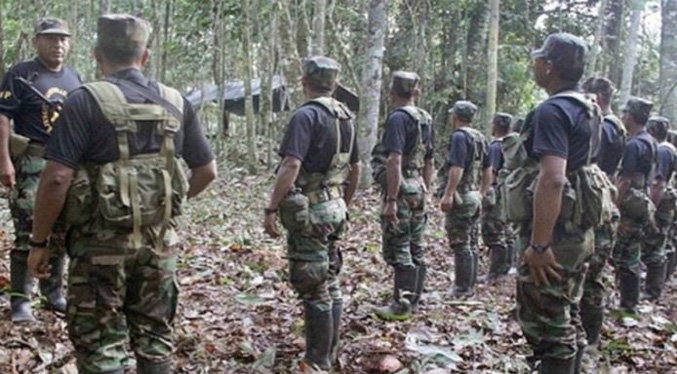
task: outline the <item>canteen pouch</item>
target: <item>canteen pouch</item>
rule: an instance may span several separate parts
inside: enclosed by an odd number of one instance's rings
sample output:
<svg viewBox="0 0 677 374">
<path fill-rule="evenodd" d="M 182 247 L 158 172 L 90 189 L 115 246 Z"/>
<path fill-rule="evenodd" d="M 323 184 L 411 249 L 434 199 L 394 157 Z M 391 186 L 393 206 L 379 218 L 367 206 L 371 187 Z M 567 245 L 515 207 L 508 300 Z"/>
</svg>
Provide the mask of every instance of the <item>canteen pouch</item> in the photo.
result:
<svg viewBox="0 0 677 374">
<path fill-rule="evenodd" d="M 282 225 L 291 233 L 307 232 L 310 223 L 309 202 L 308 197 L 297 190 L 293 190 L 286 195 L 279 205 L 279 214 Z"/>
</svg>

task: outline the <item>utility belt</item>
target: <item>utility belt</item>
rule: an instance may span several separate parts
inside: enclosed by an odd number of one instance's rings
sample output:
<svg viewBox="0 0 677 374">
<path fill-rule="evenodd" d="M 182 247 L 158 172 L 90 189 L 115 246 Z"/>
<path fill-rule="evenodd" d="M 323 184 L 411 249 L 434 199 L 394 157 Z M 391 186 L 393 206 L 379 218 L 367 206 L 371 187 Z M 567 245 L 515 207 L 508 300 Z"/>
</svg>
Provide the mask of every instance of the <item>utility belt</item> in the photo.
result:
<svg viewBox="0 0 677 374">
<path fill-rule="evenodd" d="M 10 153 L 12 157 L 31 156 L 43 158 L 44 157 L 45 151 L 45 144 L 40 142 L 36 142 L 27 137 L 14 133 L 10 134 Z"/>
<path fill-rule="evenodd" d="M 302 193 L 307 196 L 309 204 L 312 205 L 318 204 L 343 197 L 343 189 L 339 186 L 332 186 L 312 191 Z"/>
</svg>

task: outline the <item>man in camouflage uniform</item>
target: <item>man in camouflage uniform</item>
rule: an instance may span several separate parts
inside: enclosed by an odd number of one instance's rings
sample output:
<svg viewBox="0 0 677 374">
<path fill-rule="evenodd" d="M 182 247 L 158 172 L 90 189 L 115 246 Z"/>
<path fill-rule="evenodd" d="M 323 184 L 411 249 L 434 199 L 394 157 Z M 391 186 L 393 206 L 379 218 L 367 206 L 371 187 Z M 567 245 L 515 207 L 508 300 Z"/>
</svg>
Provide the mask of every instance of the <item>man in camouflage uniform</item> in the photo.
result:
<svg viewBox="0 0 677 374">
<path fill-rule="evenodd" d="M 650 178 L 655 165 L 657 146 L 655 140 L 646 132 L 645 127 L 653 104 L 645 99 L 631 97 L 623 108 L 622 120 L 630 136 L 627 142 L 622 163 L 617 182 L 618 194 L 616 204 L 620 211 L 621 218 L 617 232 L 617 238 L 613 251 L 617 277 L 620 283 L 621 308 L 628 312 L 635 313 L 639 301 L 640 285 L 640 259 L 646 237 L 646 233 L 655 229 L 654 219 L 655 207 L 648 195 L 648 190 L 652 182 Z"/>
<path fill-rule="evenodd" d="M 591 165 L 599 143 L 597 132 L 601 115 L 591 111 L 593 104 L 583 96 L 577 86 L 584 70 L 587 48 L 583 40 L 571 34 L 559 33 L 548 36 L 542 47 L 531 54 L 536 83 L 551 96 L 538 106 L 527 118 L 525 125 L 528 133 L 525 145 L 531 163 L 536 160 L 538 177 L 533 188 L 533 205 L 524 209 L 533 215 L 521 225 L 520 234 L 525 245 L 521 248 L 519 274 L 517 284 L 517 316 L 523 332 L 534 352 L 534 359 L 540 359 L 539 374 L 564 374 L 579 373 L 585 345 L 585 334 L 579 316 L 579 306 L 587 259 L 592 255 L 594 237 L 591 223 L 576 222 L 575 215 L 565 197 L 572 191 L 568 181 L 578 177 L 583 170 Z M 577 201 L 583 198 L 575 191 Z"/>
<path fill-rule="evenodd" d="M 422 293 L 426 272 L 423 237 L 426 223 L 426 211 L 425 202 L 433 170 L 433 134 L 432 119 L 428 113 L 414 105 L 420 93 L 419 77 L 416 73 L 399 71 L 393 74 L 390 96 L 395 108 L 388 116 L 386 123 L 381 145 L 383 151 L 374 156 L 385 159 L 384 168 L 376 178 L 382 180 L 383 202 L 382 225 L 383 239 L 382 244 L 384 260 L 394 269 L 394 286 L 393 299 L 389 306 L 375 310 L 378 317 L 388 320 L 403 320 L 409 318 L 412 312 L 416 309 Z"/>
<path fill-rule="evenodd" d="M 480 131 L 470 127 L 477 108 L 474 104 L 468 101 L 457 101 L 449 112 L 454 131 L 451 136 L 448 147 L 448 154 L 445 166 L 447 178 L 443 196 L 440 203 L 441 209 L 446 215 L 445 227 L 450 246 L 454 253 L 455 282 L 451 297 L 469 297 L 473 295 L 477 276 L 480 216 L 482 198 L 485 194 L 492 180 L 492 172 L 489 161 L 487 141 Z"/>
<path fill-rule="evenodd" d="M 587 337 L 588 345 L 592 348 L 598 345 L 604 318 L 605 300 L 607 292 L 603 277 L 603 271 L 614 245 L 616 229 L 618 223 L 619 215 L 615 214 L 614 218 L 595 228 L 595 247 L 594 253 L 588 263 L 588 270 L 583 287 L 583 295 L 581 301 L 581 318 Z M 608 79 L 599 77 L 591 77 L 584 82 L 583 89 L 586 93 L 594 95 L 604 117 L 602 127 L 602 134 L 599 152 L 597 158 L 597 163 L 611 181 L 615 181 L 615 176 L 622 158 L 625 145 L 626 131 L 621 122 L 612 112 L 610 103 L 614 92 L 613 84 Z"/>
<path fill-rule="evenodd" d="M 508 238 L 510 229 L 505 220 L 505 215 L 503 211 L 503 202 L 499 187 L 499 176 L 504 162 L 502 140 L 510 131 L 512 116 L 505 113 L 496 113 L 492 122 L 492 135 L 494 139 L 489 145 L 488 157 L 493 171 L 494 182 L 483 199 L 482 212 L 482 235 L 484 243 L 488 249 L 490 254 L 489 272 L 482 280 L 486 282 L 490 282 L 508 274 L 512 264 L 510 246 L 515 243 Z"/>
<path fill-rule="evenodd" d="M 36 23 L 33 43 L 38 55 L 35 59 L 17 64 L 5 75 L 0 91 L 0 182 L 10 190 L 10 206 L 15 232 L 14 249 L 10 252 L 11 290 L 11 318 L 13 322 L 34 321 L 30 300 L 32 283 L 26 267 L 26 261 L 31 244 L 29 240 L 32 225 L 35 194 L 41 173 L 45 166 L 44 145 L 48 141 L 55 122 L 59 115 L 59 105 L 69 92 L 80 85 L 80 77 L 72 68 L 63 64 L 70 47 L 70 32 L 66 22 L 53 18 L 45 18 Z M 52 269 L 50 276 L 40 282 L 41 293 L 47 298 L 48 306 L 60 312 L 66 312 L 66 303 L 62 289 L 62 282 L 64 266 L 64 252 L 65 227 L 55 230 L 51 246 L 53 255 L 50 261 Z M 21 82 L 21 78 L 27 80 L 53 104 L 48 104 Z M 10 135 L 12 119 L 15 134 Z M 21 150 L 22 139 L 26 148 Z"/>
<path fill-rule="evenodd" d="M 665 282 L 669 281 L 677 265 L 677 235 L 672 235 L 668 240 L 666 244 L 666 271 Z M 673 146 L 677 147 L 677 130 L 674 129 L 669 119 L 664 117 L 660 117 L 662 121 L 666 121 L 669 125 L 668 130 L 669 128 L 667 141 L 671 143 Z M 673 232 L 677 232 L 677 213 L 672 228 Z M 677 188 L 677 178 L 673 178 L 672 183 L 672 188 Z"/>
<path fill-rule="evenodd" d="M 650 189 L 650 197 L 656 208 L 655 218 L 656 230 L 648 232 L 641 257 L 647 269 L 645 283 L 646 298 L 653 301 L 659 300 L 667 270 L 666 248 L 668 240 L 673 233 L 672 228 L 675 217 L 675 208 L 677 193 L 670 183 L 677 170 L 677 151 L 674 145 L 667 141 L 669 123 L 664 117 L 650 117 L 647 124 L 647 132 L 658 142 L 656 166 L 653 183 Z"/>
<path fill-rule="evenodd" d="M 101 180 L 105 170 L 119 170 L 112 173 L 119 192 L 86 187 L 99 203 L 82 205 L 80 218 L 91 212 L 91 218 L 73 224 L 69 232 L 68 253 L 70 258 L 67 320 L 80 374 L 95 373 L 123 374 L 130 361 L 126 349 L 128 341 L 135 354 L 138 374 L 168 374 L 172 372 L 172 353 L 175 348 L 172 327 L 178 296 L 175 275 L 179 238 L 175 230 L 176 222 L 167 216 L 161 223 L 151 223 L 138 227 L 134 217 L 134 229 L 111 221 L 103 210 L 104 202 L 114 199 L 124 205 L 124 198 L 118 195 L 133 196 L 129 210 L 136 210 L 138 200 L 150 193 L 160 193 L 166 199 L 158 199 L 163 206 L 142 206 L 144 210 L 155 208 L 162 211 L 180 209 L 180 200 L 198 195 L 216 176 L 216 166 L 210 147 L 190 103 L 175 90 L 145 78 L 141 70 L 151 55 L 147 47 L 149 28 L 145 21 L 129 15 L 104 15 L 99 18 L 97 44 L 93 52 L 106 80 L 88 84 L 70 93 L 60 119 L 50 140 L 45 155 L 47 162 L 37 193 L 32 238 L 33 244 L 28 261 L 31 273 L 40 278 L 48 275 L 50 250 L 46 245 L 55 222 L 61 211 L 68 212 L 72 202 L 70 188 L 76 189 L 79 183 L 69 184 L 83 169 Z M 158 158 L 162 160 L 163 167 L 154 162 L 152 170 L 162 169 L 172 187 L 166 192 L 163 181 L 145 185 L 146 191 L 138 191 L 135 175 L 144 176 L 138 166 L 149 160 L 156 162 Z M 165 195 L 180 181 L 183 191 L 176 205 L 161 201 L 174 199 Z M 174 157 L 182 157 L 191 170 L 189 181 L 176 179 L 183 173 Z M 106 87 L 118 100 L 97 93 L 97 88 Z"/>
<path fill-rule="evenodd" d="M 336 61 L 326 57 L 316 56 L 304 60 L 302 84 L 308 101 L 296 110 L 289 123 L 279 151 L 282 160 L 270 201 L 265 211 L 264 229 L 273 237 L 279 236 L 276 225 L 278 209 L 283 226 L 288 230 L 287 247 L 289 262 L 290 282 L 303 302 L 306 336 L 306 352 L 302 367 L 303 371 L 328 370 L 337 359 L 342 301 L 338 278 L 342 264 L 342 258 L 337 243 L 345 229 L 347 217 L 347 210 L 359 181 L 360 165 L 355 133 L 355 116 L 344 104 L 332 98 L 332 94 L 336 87 L 340 66 Z"/>
</svg>

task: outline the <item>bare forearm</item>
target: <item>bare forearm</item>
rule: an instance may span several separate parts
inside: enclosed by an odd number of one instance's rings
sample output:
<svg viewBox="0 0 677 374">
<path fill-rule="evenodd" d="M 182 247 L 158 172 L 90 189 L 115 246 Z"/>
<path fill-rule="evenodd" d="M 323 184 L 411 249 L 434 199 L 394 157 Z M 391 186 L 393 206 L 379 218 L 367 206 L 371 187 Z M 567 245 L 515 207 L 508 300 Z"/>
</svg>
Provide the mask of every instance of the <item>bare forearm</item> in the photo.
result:
<svg viewBox="0 0 677 374">
<path fill-rule="evenodd" d="M 425 160 L 423 171 L 423 179 L 427 190 L 429 190 L 431 186 L 434 170 L 434 160 L 433 158 Z"/>
<path fill-rule="evenodd" d="M 277 209 L 280 203 L 284 198 L 287 193 L 291 190 L 300 170 L 301 163 L 299 162 L 288 161 L 285 159 L 280 166 L 277 177 L 273 190 L 268 208 L 271 209 Z"/>
<path fill-rule="evenodd" d="M 618 194 L 616 202 L 615 202 L 617 207 L 620 208 L 621 205 L 624 200 L 627 193 L 629 189 L 631 184 L 629 180 L 627 178 L 623 177 L 619 177 L 617 188 L 618 188 Z"/>
<path fill-rule="evenodd" d="M 196 168 L 192 170 L 191 177 L 189 183 L 189 190 L 187 196 L 189 199 L 195 197 L 200 193 L 216 178 L 217 174 L 217 170 L 215 161 L 213 161 L 206 165 Z"/>
<path fill-rule="evenodd" d="M 452 166 L 448 172 L 448 178 L 447 185 L 445 191 L 445 196 L 449 197 L 453 195 L 456 191 L 464 172 L 464 169 L 456 166 Z"/>
<path fill-rule="evenodd" d="M 494 176 L 493 169 L 490 167 L 483 169 L 483 173 L 482 180 L 480 188 L 480 192 L 482 196 L 485 196 L 494 179 Z"/>
<path fill-rule="evenodd" d="M 561 210 L 562 189 L 567 180 L 562 176 L 547 178 L 539 178 L 534 196 L 533 207 L 533 220 L 531 242 L 532 244 L 545 245 L 551 244 L 553 230 Z"/>
<path fill-rule="evenodd" d="M 399 193 L 399 190 L 402 178 L 401 169 L 401 155 L 391 154 L 388 159 L 386 167 L 387 183 L 387 196 L 393 197 L 397 197 Z"/>
<path fill-rule="evenodd" d="M 666 183 L 665 181 L 659 179 L 655 181 L 650 190 L 650 198 L 656 207 L 657 206 L 658 206 L 662 198 L 663 193 L 665 189 Z"/>
<path fill-rule="evenodd" d="M 11 126 L 10 122 L 8 118 L 0 114 L 0 161 L 6 160 L 10 160 L 9 145 L 9 141 L 11 130 Z"/>
<path fill-rule="evenodd" d="M 349 173 L 347 177 L 347 181 L 348 183 L 345 189 L 344 194 L 344 200 L 347 206 L 349 206 L 354 196 L 356 190 L 359 183 L 361 171 L 361 163 L 359 162 L 351 165 Z"/>
<path fill-rule="evenodd" d="M 62 168 L 61 172 L 55 170 L 49 161 L 41 176 L 35 200 L 35 206 L 33 214 L 32 237 L 37 241 L 41 241 L 49 237 L 53 227 L 63 208 L 71 181 L 73 172 Z"/>
</svg>

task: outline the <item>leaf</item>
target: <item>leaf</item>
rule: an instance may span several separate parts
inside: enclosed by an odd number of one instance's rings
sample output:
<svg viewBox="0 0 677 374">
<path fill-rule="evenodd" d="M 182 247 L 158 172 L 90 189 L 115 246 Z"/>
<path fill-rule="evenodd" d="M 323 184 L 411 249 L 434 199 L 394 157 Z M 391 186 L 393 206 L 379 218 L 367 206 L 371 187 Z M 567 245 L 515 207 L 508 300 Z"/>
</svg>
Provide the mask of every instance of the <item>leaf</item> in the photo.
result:
<svg viewBox="0 0 677 374">
<path fill-rule="evenodd" d="M 261 369 L 272 369 L 275 363 L 276 356 L 277 352 L 277 346 L 271 346 L 266 349 L 257 359 L 252 366 L 252 370 L 260 372 L 269 372 Z"/>
<path fill-rule="evenodd" d="M 241 293 L 235 296 L 236 301 L 244 305 L 247 305 L 252 306 L 264 304 L 266 300 L 258 295 L 242 293 Z"/>
</svg>

